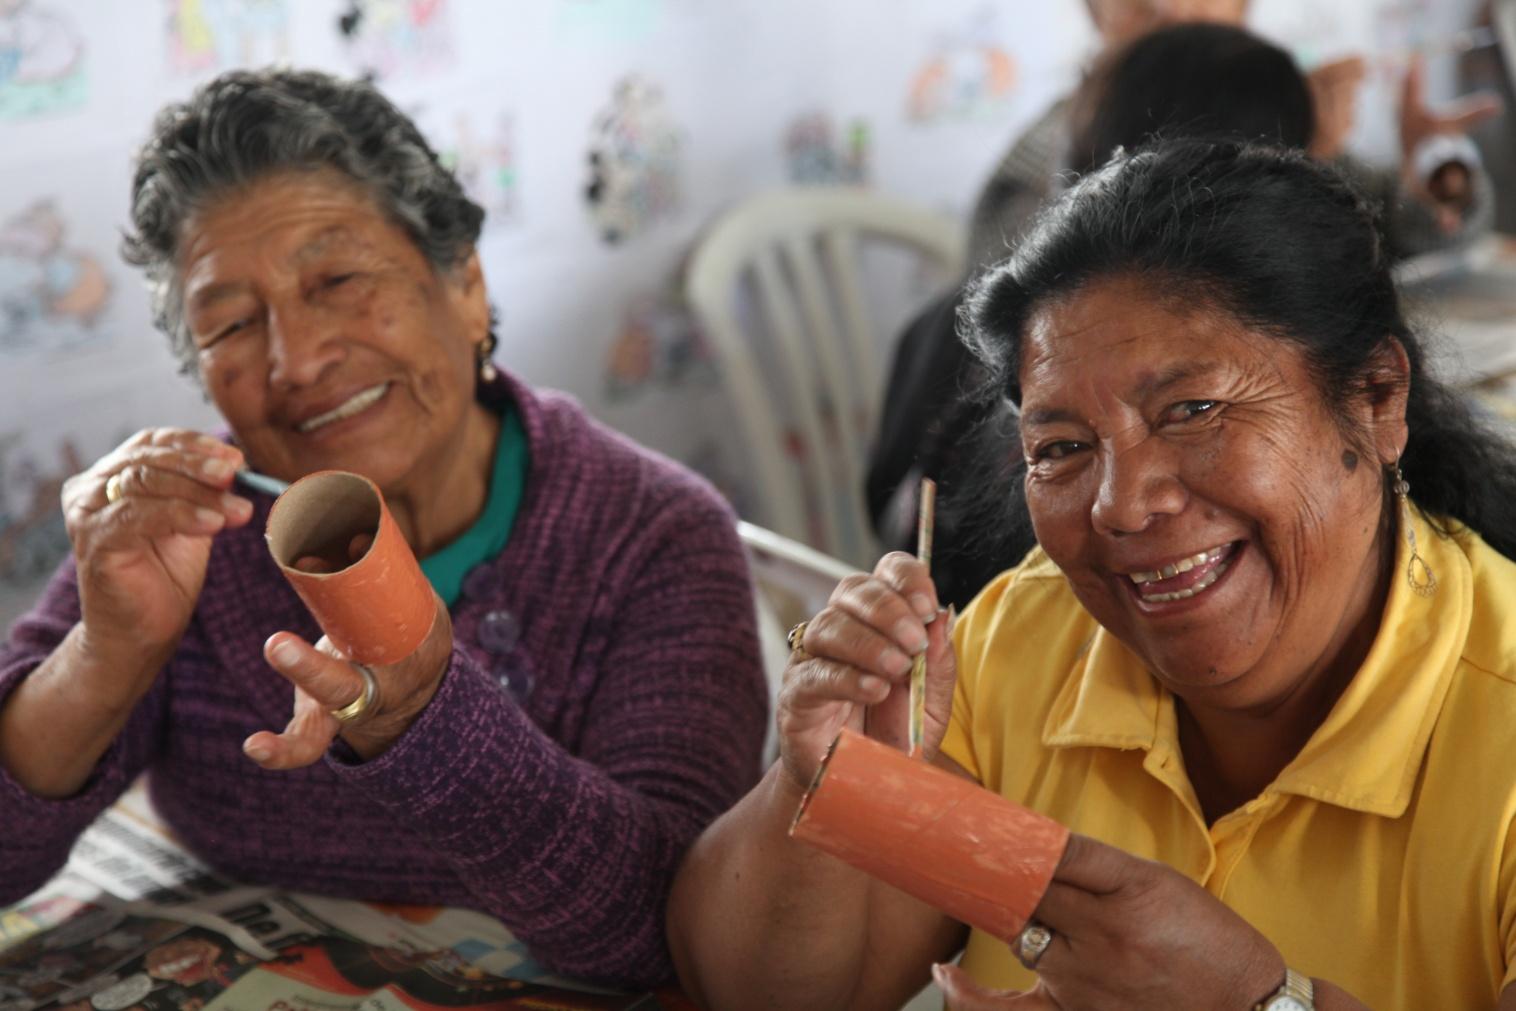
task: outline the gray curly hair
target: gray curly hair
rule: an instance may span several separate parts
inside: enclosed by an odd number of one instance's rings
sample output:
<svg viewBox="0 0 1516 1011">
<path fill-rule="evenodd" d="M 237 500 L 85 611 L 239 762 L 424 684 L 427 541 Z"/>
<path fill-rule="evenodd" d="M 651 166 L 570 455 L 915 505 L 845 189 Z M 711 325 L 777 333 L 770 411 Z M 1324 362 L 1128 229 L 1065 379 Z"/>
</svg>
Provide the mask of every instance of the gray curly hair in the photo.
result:
<svg viewBox="0 0 1516 1011">
<path fill-rule="evenodd" d="M 155 325 L 168 336 L 185 374 L 197 374 L 195 348 L 184 323 L 177 262 L 185 220 L 209 203 L 268 174 L 286 170 L 337 169 L 363 187 L 407 233 L 437 271 L 447 271 L 461 264 L 478 240 L 484 216 L 409 118 L 368 83 L 344 80 L 310 70 L 229 71 L 202 86 L 185 103 L 169 105 L 157 116 L 151 137 L 137 155 L 131 202 L 131 228 L 123 239 L 122 254 L 128 262 L 143 268 L 149 283 Z"/>
</svg>

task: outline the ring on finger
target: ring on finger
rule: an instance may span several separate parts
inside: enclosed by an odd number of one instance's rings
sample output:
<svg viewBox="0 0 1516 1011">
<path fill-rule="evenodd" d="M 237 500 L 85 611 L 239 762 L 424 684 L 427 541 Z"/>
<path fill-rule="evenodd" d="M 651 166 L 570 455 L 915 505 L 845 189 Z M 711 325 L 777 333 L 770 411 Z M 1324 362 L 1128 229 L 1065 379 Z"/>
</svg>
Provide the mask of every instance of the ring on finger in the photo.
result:
<svg viewBox="0 0 1516 1011">
<path fill-rule="evenodd" d="M 362 664 L 352 663 L 357 672 L 362 676 L 364 684 L 361 694 L 343 708 L 330 711 L 332 716 L 344 725 L 351 723 L 361 718 L 374 704 L 378 695 L 378 687 L 376 678 L 370 668 Z"/>
<path fill-rule="evenodd" d="M 105 485 L 105 495 L 107 504 L 113 504 L 120 500 L 123 496 L 122 485 L 122 476 L 120 472 L 109 475 Z"/>
<path fill-rule="evenodd" d="M 795 661 L 808 659 L 812 656 L 804 649 L 803 642 L 809 620 L 803 620 L 790 629 L 786 637 L 791 653 L 791 660 Z"/>
<path fill-rule="evenodd" d="M 1027 969 L 1033 972 L 1053 940 L 1053 929 L 1031 919 L 1017 936 L 1012 948 L 1013 952 L 1020 963 Z"/>
</svg>

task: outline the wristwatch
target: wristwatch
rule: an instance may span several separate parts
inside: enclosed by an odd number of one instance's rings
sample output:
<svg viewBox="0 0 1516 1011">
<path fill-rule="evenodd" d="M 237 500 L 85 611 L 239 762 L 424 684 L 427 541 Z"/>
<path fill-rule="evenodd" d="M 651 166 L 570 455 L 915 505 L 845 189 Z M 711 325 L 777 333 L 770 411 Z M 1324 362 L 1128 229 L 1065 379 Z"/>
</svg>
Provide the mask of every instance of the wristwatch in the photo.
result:
<svg viewBox="0 0 1516 1011">
<path fill-rule="evenodd" d="M 1252 1011 L 1314 1011 L 1314 988 L 1311 979 L 1287 967 L 1283 986 L 1254 1006 Z"/>
</svg>

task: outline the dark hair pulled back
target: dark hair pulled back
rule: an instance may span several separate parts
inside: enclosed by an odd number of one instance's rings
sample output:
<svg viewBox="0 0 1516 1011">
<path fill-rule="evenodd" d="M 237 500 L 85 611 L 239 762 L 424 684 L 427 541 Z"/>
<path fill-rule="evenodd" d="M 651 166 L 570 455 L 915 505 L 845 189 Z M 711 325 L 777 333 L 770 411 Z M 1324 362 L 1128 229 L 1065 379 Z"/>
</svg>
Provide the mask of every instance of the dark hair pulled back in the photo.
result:
<svg viewBox="0 0 1516 1011">
<path fill-rule="evenodd" d="M 1465 400 L 1428 373 L 1423 343 L 1405 317 L 1374 211 L 1336 170 L 1293 151 L 1234 141 L 1178 140 L 1119 155 L 1070 189 L 1045 210 L 1010 258 L 974 283 L 959 314 L 962 335 L 990 372 L 989 389 L 1019 404 L 1019 365 L 1025 328 L 1037 308 L 1101 278 L 1135 276 L 1162 298 L 1221 308 L 1251 328 L 1302 350 L 1327 405 L 1338 408 L 1371 390 L 1376 356 L 1388 337 L 1400 341 L 1409 360 L 1408 441 L 1400 462 L 1416 503 L 1427 515 L 1465 523 L 1505 556 L 1516 558 L 1516 451 L 1476 417 Z M 999 522 L 1025 520 L 1020 480 L 1014 480 L 1013 515 Z M 1019 478 L 1025 466 L 1000 464 L 1003 476 Z"/>
</svg>

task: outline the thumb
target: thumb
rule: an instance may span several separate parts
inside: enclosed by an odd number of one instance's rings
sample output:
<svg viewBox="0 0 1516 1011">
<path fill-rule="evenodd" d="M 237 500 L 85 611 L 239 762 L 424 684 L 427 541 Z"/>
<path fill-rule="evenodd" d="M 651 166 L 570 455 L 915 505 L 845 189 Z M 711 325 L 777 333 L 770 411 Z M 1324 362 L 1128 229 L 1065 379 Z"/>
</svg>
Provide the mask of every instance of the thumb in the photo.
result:
<svg viewBox="0 0 1516 1011">
<path fill-rule="evenodd" d="M 990 990 L 977 983 L 959 966 L 938 963 L 932 966 L 933 979 L 943 992 L 947 1011 L 1058 1011 L 1058 1007 L 1040 986 L 1032 991 Z"/>
<path fill-rule="evenodd" d="M 266 642 L 264 649 L 265 658 L 276 671 L 326 709 L 340 709 L 358 698 L 364 691 L 364 679 L 348 660 L 331 654 L 335 651 L 324 638 L 321 643 L 327 650 L 312 646 L 299 636 L 287 631 L 273 634 Z"/>
</svg>

